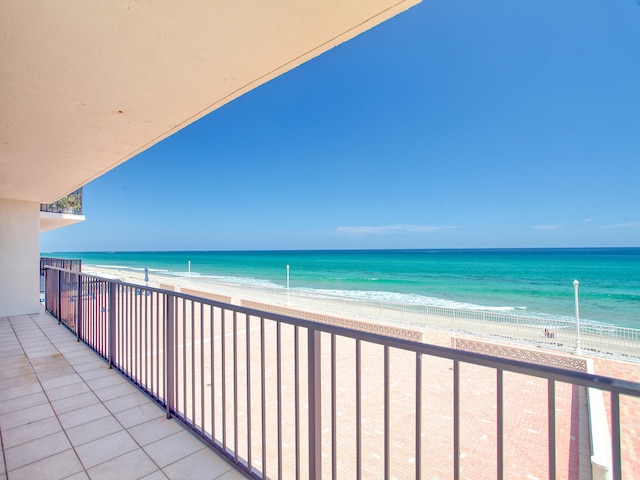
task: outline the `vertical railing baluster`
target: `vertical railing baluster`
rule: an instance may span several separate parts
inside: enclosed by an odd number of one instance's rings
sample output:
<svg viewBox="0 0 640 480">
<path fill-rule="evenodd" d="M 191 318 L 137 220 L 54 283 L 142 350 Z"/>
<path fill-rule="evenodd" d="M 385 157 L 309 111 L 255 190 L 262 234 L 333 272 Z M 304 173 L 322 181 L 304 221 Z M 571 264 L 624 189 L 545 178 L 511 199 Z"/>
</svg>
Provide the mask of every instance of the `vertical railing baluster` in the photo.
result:
<svg viewBox="0 0 640 480">
<path fill-rule="evenodd" d="M 108 359 L 109 355 L 109 346 L 107 338 L 107 333 L 109 326 L 110 311 L 109 310 L 109 294 L 110 282 L 108 281 L 103 282 L 102 308 L 104 314 L 96 328 L 94 334 L 93 346 L 103 357 Z"/>
<path fill-rule="evenodd" d="M 555 480 L 556 476 L 556 427 L 555 392 L 555 381 L 551 379 L 548 379 L 548 404 L 547 408 L 548 412 L 548 432 L 549 480 Z"/>
<path fill-rule="evenodd" d="M 134 377 L 134 381 L 140 385 L 141 385 L 142 371 L 142 360 L 143 356 L 142 345 L 142 308 L 141 291 L 138 287 L 135 299 L 136 332 L 136 367 Z"/>
<path fill-rule="evenodd" d="M 237 333 L 237 313 L 234 309 L 233 316 L 233 376 L 234 380 L 233 384 L 234 392 L 234 460 L 238 462 L 238 356 Z"/>
<path fill-rule="evenodd" d="M 157 305 L 156 314 L 156 339 L 155 337 L 156 353 L 155 357 L 156 365 L 156 381 L 155 383 L 158 395 L 160 398 L 160 353 L 161 349 L 160 344 L 160 337 L 161 321 L 160 306 L 161 308 L 160 299 L 162 298 L 164 301 L 164 297 L 158 292 L 154 292 L 155 297 L 155 301 Z M 163 315 L 165 313 L 163 308 Z"/>
<path fill-rule="evenodd" d="M 281 363 L 281 322 L 276 322 L 276 363 L 277 413 L 277 447 L 278 479 L 283 479 L 282 472 L 282 386 Z"/>
<path fill-rule="evenodd" d="M 317 330 L 309 328 L 308 333 L 308 387 L 309 421 L 309 478 L 314 479 L 318 479 L 322 478 L 321 470 L 322 472 L 321 415 L 321 332 Z"/>
<path fill-rule="evenodd" d="M 453 370 L 454 392 L 454 400 L 453 404 L 454 412 L 453 411 L 454 419 L 454 441 L 453 450 L 454 457 L 453 461 L 454 479 L 457 480 L 460 478 L 460 389 L 459 366 L 459 361 L 457 360 L 453 360 L 454 364 Z"/>
<path fill-rule="evenodd" d="M 361 340 L 356 338 L 356 373 L 355 371 L 356 379 L 356 478 L 361 480 L 362 466 L 362 429 L 361 406 L 361 348 Z"/>
<path fill-rule="evenodd" d="M 332 453 L 331 457 L 332 469 L 332 479 L 337 479 L 337 397 L 337 383 L 336 360 L 336 335 L 331 333 L 331 435 Z"/>
<path fill-rule="evenodd" d="M 134 358 L 135 354 L 134 333 L 135 323 L 134 325 L 133 308 L 133 291 L 131 287 L 126 287 L 127 295 L 128 319 L 127 331 L 128 331 L 128 343 L 127 347 L 128 353 L 128 372 L 129 377 L 132 377 L 135 366 Z"/>
<path fill-rule="evenodd" d="M 109 368 L 113 368 L 116 353 L 115 344 L 115 330 L 116 312 L 115 308 L 116 304 L 116 289 L 117 285 L 112 282 L 108 282 L 108 289 L 109 300 L 108 307 L 108 333 L 107 331 L 109 350 Z"/>
<path fill-rule="evenodd" d="M 296 324 L 294 327 L 294 398 L 295 396 L 294 404 L 295 416 L 294 420 L 295 432 L 295 478 L 300 480 L 300 395 L 299 380 L 300 376 L 299 353 L 299 328 Z"/>
<path fill-rule="evenodd" d="M 186 325 L 187 323 L 186 306 L 187 299 L 181 297 L 180 302 L 182 306 L 181 311 L 182 315 L 177 321 L 182 324 L 182 375 L 183 379 L 182 384 L 182 404 L 176 409 L 182 412 L 183 417 L 187 422 L 187 415 L 188 411 L 187 402 L 187 394 L 188 390 L 187 385 L 187 338 Z"/>
<path fill-rule="evenodd" d="M 123 298 L 126 291 L 126 286 L 121 285 L 116 297 L 115 314 L 116 319 L 115 324 L 114 336 L 116 345 L 116 361 L 119 368 L 124 374 L 128 376 L 128 371 L 123 359 L 123 352 L 121 326 L 125 318 L 127 317 L 123 316 L 122 307 Z"/>
<path fill-rule="evenodd" d="M 83 307 L 83 278 L 79 273 L 77 276 L 78 287 L 77 285 L 77 311 L 76 334 L 76 339 L 79 343 L 81 336 L 82 325 Z"/>
<path fill-rule="evenodd" d="M 266 436 L 266 372 L 265 349 L 265 321 L 264 317 L 260 317 L 260 333 L 261 373 L 261 429 L 262 443 L 261 447 L 262 461 L 262 477 L 267 478 L 266 444 L 267 439 Z"/>
<path fill-rule="evenodd" d="M 422 477 L 421 471 L 422 457 L 422 381 L 422 353 L 416 353 L 416 426 L 415 430 L 416 434 L 416 479 L 421 479 Z"/>
<path fill-rule="evenodd" d="M 153 355 L 154 347 L 154 307 L 156 296 L 156 292 L 147 292 L 150 297 L 150 303 L 151 303 L 149 324 L 150 326 L 149 341 L 150 345 L 149 349 L 150 377 L 150 391 L 154 394 L 156 393 L 154 387 L 154 361 L 155 355 Z"/>
<path fill-rule="evenodd" d="M 621 480 L 622 478 L 621 441 L 620 416 L 620 402 L 619 393 L 615 392 L 611 392 L 611 412 L 612 434 L 612 470 L 613 480 Z"/>
<path fill-rule="evenodd" d="M 62 275 L 62 271 L 58 269 L 57 274 L 58 279 L 57 300 L 58 303 L 57 308 L 57 314 L 58 324 L 60 324 L 62 319 L 61 308 L 62 287 L 62 283 L 61 279 Z"/>
<path fill-rule="evenodd" d="M 390 476 L 390 398 L 389 385 L 390 381 L 389 360 L 389 348 L 386 344 L 384 347 L 384 389 L 383 387 L 384 393 L 384 479 L 389 480 Z"/>
<path fill-rule="evenodd" d="M 136 288 L 134 293 L 133 300 L 134 336 L 134 367 L 131 376 L 138 384 L 139 374 L 138 376 L 139 368 L 140 346 L 139 324 L 140 322 L 140 313 L 139 288 Z"/>
<path fill-rule="evenodd" d="M 205 436 L 206 415 L 205 402 L 205 385 L 204 381 L 205 373 L 204 365 L 205 349 L 204 326 L 204 303 L 200 302 L 200 379 L 201 397 L 200 401 L 201 421 L 201 435 Z"/>
<path fill-rule="evenodd" d="M 148 334 L 149 336 L 149 305 L 148 290 L 143 290 L 144 294 L 144 351 L 144 386 L 147 391 L 150 387 L 149 374 L 149 356 L 150 348 Z"/>
<path fill-rule="evenodd" d="M 496 412 L 497 430 L 496 434 L 497 438 L 497 479 L 500 480 L 504 478 L 504 414 L 503 391 L 504 393 L 503 384 L 503 369 L 497 369 L 496 372 L 497 377 L 496 380 L 496 403 L 497 407 Z"/>
<path fill-rule="evenodd" d="M 252 414 L 251 403 L 251 357 L 250 353 L 251 351 L 250 328 L 250 315 L 246 314 L 246 360 L 247 406 L 247 467 L 250 472 L 252 469 L 252 449 L 251 420 Z"/>
<path fill-rule="evenodd" d="M 215 307 L 210 305 L 210 327 L 211 343 L 210 366 L 211 403 L 211 422 L 212 440 L 215 444 L 216 424 L 216 420 L 215 416 L 216 406 L 215 381 L 215 369 L 214 371 L 215 363 Z"/>
<path fill-rule="evenodd" d="M 221 386 L 222 396 L 221 400 L 222 406 L 222 442 L 225 452 L 227 448 L 226 435 L 226 403 L 227 405 L 226 393 L 226 332 L 225 319 L 226 309 L 222 308 L 221 311 Z"/>
<path fill-rule="evenodd" d="M 165 317 L 164 368 L 164 384 L 165 392 L 164 396 L 166 405 L 166 415 L 168 419 L 171 418 L 171 413 L 174 408 L 174 398 L 175 387 L 174 383 L 175 349 L 174 318 L 175 296 L 166 293 L 165 298 L 164 319 Z"/>
<path fill-rule="evenodd" d="M 191 411 L 192 425 L 195 429 L 196 423 L 196 409 L 195 386 L 196 375 L 195 374 L 195 303 L 192 299 L 190 302 L 191 308 L 191 401 L 192 407 Z M 185 415 L 186 413 L 186 407 L 185 409 Z"/>
<path fill-rule="evenodd" d="M 179 391 L 180 387 L 179 382 L 179 371 L 180 357 L 179 352 L 180 320 L 180 309 L 181 299 L 177 296 L 173 296 L 173 302 L 172 306 L 173 310 L 173 342 L 174 346 L 173 351 L 173 380 L 174 384 L 173 391 L 173 410 L 179 417 L 179 402 L 180 404 Z"/>
</svg>

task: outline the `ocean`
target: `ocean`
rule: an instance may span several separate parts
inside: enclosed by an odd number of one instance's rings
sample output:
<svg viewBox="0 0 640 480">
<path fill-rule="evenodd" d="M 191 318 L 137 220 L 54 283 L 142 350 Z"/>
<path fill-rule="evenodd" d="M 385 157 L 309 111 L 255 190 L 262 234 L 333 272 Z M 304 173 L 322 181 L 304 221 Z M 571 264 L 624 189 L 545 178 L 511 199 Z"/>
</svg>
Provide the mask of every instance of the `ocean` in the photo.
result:
<svg viewBox="0 0 640 480">
<path fill-rule="evenodd" d="M 446 250 L 360 250 L 338 251 L 247 251 L 105 252 L 83 252 L 47 253 L 42 256 L 82 259 L 84 271 L 93 266 L 109 267 L 118 270 L 149 268 L 150 277 L 161 275 L 184 277 L 188 275 L 189 261 L 193 280 L 200 278 L 236 284 L 278 288 L 286 288 L 286 268 L 289 264 L 290 292 L 301 291 L 378 301 L 495 311 L 527 316 L 567 319 L 575 319 L 574 279 L 579 280 L 580 321 L 603 323 L 626 327 L 640 328 L 640 248 L 586 248 L 582 249 L 480 249 Z"/>
</svg>

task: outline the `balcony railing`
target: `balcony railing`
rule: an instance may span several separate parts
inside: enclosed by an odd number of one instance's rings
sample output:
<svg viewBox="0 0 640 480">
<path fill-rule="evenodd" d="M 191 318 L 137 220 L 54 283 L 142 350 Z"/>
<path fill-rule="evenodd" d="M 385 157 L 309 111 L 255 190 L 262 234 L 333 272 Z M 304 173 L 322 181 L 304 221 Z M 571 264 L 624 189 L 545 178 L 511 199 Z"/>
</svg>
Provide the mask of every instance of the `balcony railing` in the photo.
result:
<svg viewBox="0 0 640 480">
<path fill-rule="evenodd" d="M 40 275 L 43 276 L 45 275 L 45 271 L 47 266 L 56 267 L 63 269 L 76 271 L 78 272 L 82 271 L 82 260 L 78 259 L 66 259 L 47 257 L 40 257 Z"/>
<path fill-rule="evenodd" d="M 52 213 L 65 213 L 78 215 L 82 215 L 82 201 L 83 189 L 81 188 L 51 204 L 40 204 L 40 211 Z"/>
<path fill-rule="evenodd" d="M 512 478 L 528 467 L 537 478 L 578 478 L 576 450 L 584 445 L 578 432 L 577 405 L 586 389 L 604 392 L 610 407 L 611 440 L 605 439 L 613 479 L 623 478 L 623 468 L 630 468 L 621 451 L 621 431 L 636 421 L 640 384 L 556 367 L 532 364 L 352 330 L 169 291 L 129 284 L 53 267 L 46 268 L 46 309 L 83 341 L 173 415 L 249 478 L 464 478 Z"/>
</svg>

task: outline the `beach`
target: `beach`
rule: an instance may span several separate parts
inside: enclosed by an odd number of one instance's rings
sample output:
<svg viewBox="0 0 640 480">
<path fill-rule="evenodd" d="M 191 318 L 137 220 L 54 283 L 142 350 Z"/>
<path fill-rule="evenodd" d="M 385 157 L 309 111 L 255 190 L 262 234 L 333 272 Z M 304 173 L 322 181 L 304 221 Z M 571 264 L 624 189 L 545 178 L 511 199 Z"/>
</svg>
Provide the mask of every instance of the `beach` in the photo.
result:
<svg viewBox="0 0 640 480">
<path fill-rule="evenodd" d="M 497 341 L 517 343 L 531 347 L 551 349 L 567 353 L 574 352 L 576 335 L 573 321 L 548 318 L 540 319 L 494 312 L 394 304 L 348 298 L 308 290 L 271 288 L 260 285 L 234 283 L 210 277 L 195 276 L 191 277 L 172 275 L 168 272 L 150 272 L 148 286 L 159 288 L 180 289 L 195 295 L 216 294 L 215 299 L 241 305 L 243 301 L 259 302 L 386 324 L 397 325 L 424 331 L 425 342 L 451 347 L 451 335 L 467 335 Z M 640 338 L 634 337 L 623 331 L 624 338 L 613 337 L 603 326 L 582 325 L 581 342 L 583 353 L 636 362 L 640 362 Z M 83 268 L 84 272 L 141 285 L 145 285 L 145 271 L 141 268 L 134 269 L 125 267 L 88 265 Z"/>
</svg>

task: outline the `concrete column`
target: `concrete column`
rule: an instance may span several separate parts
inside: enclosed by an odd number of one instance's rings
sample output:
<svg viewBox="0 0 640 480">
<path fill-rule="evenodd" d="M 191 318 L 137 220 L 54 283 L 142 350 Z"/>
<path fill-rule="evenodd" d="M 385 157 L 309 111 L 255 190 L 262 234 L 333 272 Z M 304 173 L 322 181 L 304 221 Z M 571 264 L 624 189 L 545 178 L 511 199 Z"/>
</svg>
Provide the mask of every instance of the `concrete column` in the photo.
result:
<svg viewBox="0 0 640 480">
<path fill-rule="evenodd" d="M 0 317 L 33 313 L 39 312 L 39 272 L 40 224 L 39 203 L 23 201 L 0 199 Z"/>
</svg>

